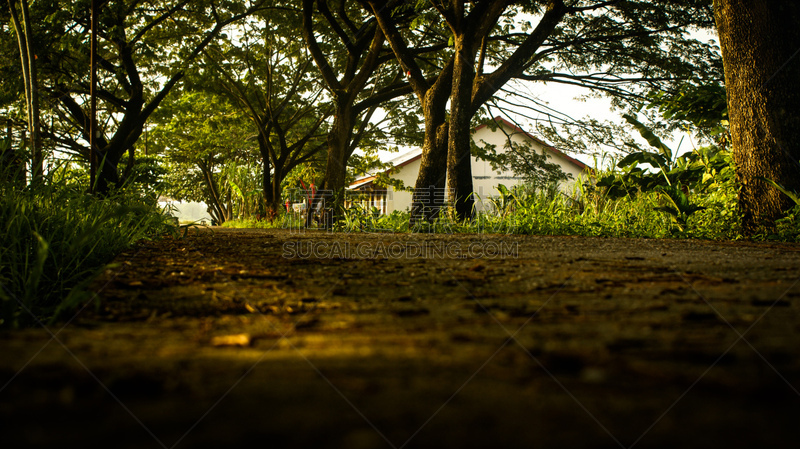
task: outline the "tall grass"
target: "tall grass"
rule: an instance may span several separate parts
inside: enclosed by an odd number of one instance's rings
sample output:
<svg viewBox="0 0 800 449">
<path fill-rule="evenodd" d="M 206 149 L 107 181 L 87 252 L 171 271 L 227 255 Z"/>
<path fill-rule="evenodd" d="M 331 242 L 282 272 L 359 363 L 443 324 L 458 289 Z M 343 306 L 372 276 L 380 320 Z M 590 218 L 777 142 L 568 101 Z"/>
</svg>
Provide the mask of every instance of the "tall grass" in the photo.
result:
<svg viewBox="0 0 800 449">
<path fill-rule="evenodd" d="M 563 235 L 646 238 L 693 238 L 727 240 L 740 238 L 734 190 L 730 189 L 689 196 L 694 203 L 704 208 L 685 219 L 685 223 L 680 223 L 672 216 L 657 209 L 665 202 L 665 193 L 657 191 L 642 192 L 618 198 L 611 198 L 598 191 L 578 186 L 570 195 L 551 190 L 533 191 L 525 189 L 515 189 L 501 201 L 485 201 L 485 210 L 479 211 L 471 221 L 457 221 L 447 209 L 433 223 L 419 222 L 411 226 L 408 212 L 395 211 L 384 216 L 376 208 L 367 208 L 357 204 L 347 209 L 335 227 L 335 231 L 346 232 L 488 233 L 494 234 Z M 301 228 L 303 223 L 286 216 L 274 221 L 239 220 L 226 222 L 224 226 L 252 228 Z M 797 227 L 796 222 L 786 218 L 784 228 Z"/>
<path fill-rule="evenodd" d="M 610 237 L 731 239 L 740 238 L 739 225 L 736 210 L 734 189 L 721 189 L 708 193 L 690 195 L 691 202 L 703 208 L 680 221 L 660 210 L 666 200 L 665 193 L 658 191 L 641 192 L 617 198 L 606 195 L 602 190 L 590 188 L 579 182 L 571 193 L 565 194 L 554 189 L 532 190 L 524 187 L 498 190 L 499 196 L 483 199 L 484 208 L 470 221 L 456 221 L 448 210 L 432 223 L 419 223 L 409 229 L 409 214 L 395 211 L 388 215 L 381 215 L 377 209 L 369 209 L 356 205 L 347 210 L 337 226 L 337 230 L 347 232 L 403 232 L 468 233 L 599 236 Z"/>
<path fill-rule="evenodd" d="M 485 206 L 471 220 L 457 221 L 447 209 L 432 223 L 416 223 L 410 227 L 409 213 L 396 211 L 383 216 L 378 209 L 365 207 L 357 203 L 348 208 L 333 229 L 343 232 L 391 232 L 476 233 L 559 235 L 646 238 L 686 238 L 720 240 L 735 240 L 743 238 L 737 203 L 737 185 L 729 154 L 713 147 L 696 150 L 688 156 L 679 158 L 669 175 L 672 183 L 661 185 L 665 175 L 638 170 L 621 170 L 612 165 L 609 169 L 599 168 L 597 160 L 589 178 L 576 180 L 572 191 L 564 193 L 551 188 L 536 190 L 523 186 L 512 189 L 499 186 L 496 195 L 482 199 Z M 800 241 L 800 203 L 777 222 L 776 228 L 751 238 L 762 240 Z M 235 222 L 231 226 L 264 227 L 256 223 Z M 279 220 L 270 227 L 287 227 Z M 302 226 L 293 222 L 291 227 Z"/>
<path fill-rule="evenodd" d="M 117 254 L 140 239 L 151 237 L 173 229 L 170 218 L 154 201 L 132 193 L 118 193 L 102 199 L 85 194 L 77 187 L 66 182 L 54 182 L 51 178 L 37 185 L 20 189 L 5 183 L 0 183 L 0 299 L 0 327 L 17 327 L 54 319 L 64 312 L 80 303 L 87 295 L 84 288 L 94 275 Z"/>
<path fill-rule="evenodd" d="M 283 212 L 271 220 L 267 219 L 246 218 L 234 219 L 226 221 L 222 224 L 222 227 L 229 228 L 271 229 L 281 229 L 298 228 L 304 226 L 304 220 L 300 215 Z"/>
</svg>

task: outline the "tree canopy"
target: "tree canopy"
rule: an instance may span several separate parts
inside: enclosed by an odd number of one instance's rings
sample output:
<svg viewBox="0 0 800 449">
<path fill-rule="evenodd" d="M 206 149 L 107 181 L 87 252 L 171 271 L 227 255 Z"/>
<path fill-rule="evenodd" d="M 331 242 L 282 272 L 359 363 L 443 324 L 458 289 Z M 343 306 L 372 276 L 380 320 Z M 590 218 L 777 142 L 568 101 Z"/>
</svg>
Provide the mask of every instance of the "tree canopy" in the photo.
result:
<svg viewBox="0 0 800 449">
<path fill-rule="evenodd" d="M 113 0 L 100 3 L 97 92 L 99 125 L 96 150 L 102 161 L 97 186 L 101 193 L 124 183 L 141 149 L 144 130 L 157 128 L 164 159 L 202 173 L 198 163 L 206 163 L 207 178 L 220 178 L 226 157 L 259 169 L 259 214 L 282 203 L 283 180 L 307 164 L 321 164 L 317 186 L 332 191 L 336 210 L 341 210 L 352 154 L 402 144 L 421 145 L 423 153 L 416 191 L 450 190 L 457 218 L 468 218 L 472 214 L 471 131 L 481 120 L 501 114 L 531 117 L 539 121 L 539 132 L 565 151 L 607 142 L 636 153 L 634 141 L 618 133 L 623 125 L 607 125 L 602 117 L 572 118 L 560 113 L 557 105 L 545 105 L 518 86 L 562 84 L 584 88 L 588 95 L 610 96 L 613 106 L 647 124 L 660 137 L 678 122 L 668 106 L 678 98 L 707 103 L 706 109 L 715 111 L 725 91 L 722 66 L 717 45 L 694 38 L 692 32 L 715 27 L 714 12 L 721 30 L 733 30 L 723 3 L 713 5 L 706 0 L 652 1 L 620 0 L 432 1 L 256 0 L 244 3 L 221 0 L 151 2 L 146 0 Z M 89 160 L 90 114 L 89 39 L 91 28 L 89 0 L 73 2 L 15 0 L 2 10 L 0 73 L 4 74 L 0 105 L 8 130 L 4 138 L 4 166 L 19 154 L 34 168 L 41 159 L 37 150 Z M 431 221 L 441 205 L 420 196 L 413 203 L 412 216 Z M 794 188 L 787 178 L 761 166 L 747 179 L 762 176 Z M 543 165 L 517 151 L 519 165 Z M 205 178 L 206 200 L 220 186 Z M 230 129 L 215 135 L 199 122 Z M 220 200 L 217 207 L 220 220 L 228 213 Z M 736 47 L 723 39 L 723 49 Z M 775 210 L 787 208 L 785 198 Z M 644 108 L 658 102 L 663 108 Z M 702 131 L 702 120 L 692 123 Z"/>
</svg>

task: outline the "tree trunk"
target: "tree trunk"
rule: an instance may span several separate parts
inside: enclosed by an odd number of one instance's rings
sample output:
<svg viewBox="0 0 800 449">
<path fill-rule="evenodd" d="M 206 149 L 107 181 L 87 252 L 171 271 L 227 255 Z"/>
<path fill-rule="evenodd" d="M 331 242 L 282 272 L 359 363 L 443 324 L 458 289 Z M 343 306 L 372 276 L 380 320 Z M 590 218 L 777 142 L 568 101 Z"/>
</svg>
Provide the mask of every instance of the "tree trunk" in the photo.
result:
<svg viewBox="0 0 800 449">
<path fill-rule="evenodd" d="M 143 131 L 145 122 L 147 118 L 141 111 L 142 104 L 141 95 L 130 101 L 129 106 L 132 112 L 125 115 L 111 140 L 106 143 L 105 147 L 100 147 L 103 143 L 104 139 L 98 139 L 98 156 L 102 159 L 97 162 L 100 166 L 96 181 L 96 193 L 102 196 L 108 194 L 111 188 L 120 186 L 120 175 L 118 169 L 119 163 L 126 152 L 131 151 Z"/>
<path fill-rule="evenodd" d="M 121 184 L 126 185 L 131 181 L 131 177 L 136 162 L 135 151 L 135 147 L 131 146 L 128 150 L 127 154 L 128 154 L 127 160 L 121 178 Z"/>
<path fill-rule="evenodd" d="M 347 162 L 350 154 L 349 150 L 353 131 L 354 121 L 351 102 L 346 100 L 337 105 L 333 126 L 328 135 L 328 156 L 326 164 L 325 181 L 321 188 L 330 193 L 331 197 L 322 199 L 326 203 L 322 205 L 326 212 L 324 216 L 324 223 L 327 228 L 333 225 L 343 213 Z"/>
<path fill-rule="evenodd" d="M 448 190 L 453 197 L 451 201 L 454 205 L 456 219 L 461 220 L 471 218 L 473 213 L 473 180 L 471 170 L 471 157 L 470 153 L 471 141 L 472 95 L 473 82 L 475 77 L 474 68 L 475 57 L 471 37 L 467 35 L 455 36 L 455 49 L 449 125 L 449 136 L 447 160 L 448 180 Z"/>
<path fill-rule="evenodd" d="M 262 190 L 263 210 L 265 214 L 272 206 L 275 201 L 273 193 L 273 176 L 271 168 L 272 167 L 268 144 L 268 136 L 263 133 L 264 127 L 259 124 L 261 131 L 258 136 L 259 150 L 262 161 L 262 181 L 261 186 Z"/>
<path fill-rule="evenodd" d="M 11 119 L 7 119 L 6 137 L 5 141 L 0 147 L 0 174 L 3 178 L 2 181 L 7 183 L 14 188 L 21 189 L 25 187 L 25 162 L 19 149 L 15 149 L 13 143 L 13 124 Z"/>
<path fill-rule="evenodd" d="M 284 208 L 282 196 L 282 186 L 283 176 L 278 176 L 278 173 L 282 173 L 282 168 L 280 169 L 276 166 L 272 180 L 272 201 L 267 206 L 269 211 L 267 211 L 271 218 L 277 217 L 282 209 Z"/>
<path fill-rule="evenodd" d="M 269 158 L 262 155 L 262 192 L 264 208 L 264 213 L 268 209 L 274 204 L 275 200 L 273 189 L 273 185 L 274 181 L 271 170 L 271 166 Z"/>
<path fill-rule="evenodd" d="M 32 181 L 39 180 L 43 175 L 43 156 L 41 140 L 40 112 L 39 103 L 38 79 L 36 67 L 36 60 L 37 56 L 33 48 L 33 35 L 28 4 L 27 0 L 21 0 L 23 24 L 25 28 L 26 40 L 25 38 L 28 66 L 28 78 L 26 81 L 30 93 L 29 104 L 30 117 L 32 158 L 32 166 L 31 171 L 32 177 Z"/>
<path fill-rule="evenodd" d="M 26 104 L 27 120 L 30 134 L 31 168 L 32 181 L 41 177 L 43 173 L 43 159 L 40 140 L 39 99 L 34 60 L 36 56 L 32 49 L 32 35 L 27 0 L 22 0 L 22 23 L 16 8 L 16 1 L 8 0 L 9 10 L 11 14 L 12 21 L 19 47 Z"/>
<path fill-rule="evenodd" d="M 97 174 L 95 191 L 98 195 L 103 196 L 107 195 L 113 186 L 118 187 L 120 183 L 120 179 L 118 169 L 118 165 L 124 152 L 119 152 L 105 151 L 100 153 L 101 160 L 98 161 L 99 167 L 99 171 Z"/>
<path fill-rule="evenodd" d="M 796 53 L 800 45 L 800 3 L 791 0 L 763 2 L 738 0 L 715 0 L 714 9 L 723 58 L 733 152 L 740 188 L 738 200 L 744 234 L 749 235 L 774 228 L 775 221 L 793 204 L 785 195 L 756 177 L 760 176 L 774 181 L 789 190 L 800 191 L 800 166 L 797 161 L 800 156 L 800 92 L 796 85 L 800 75 L 800 58 Z"/>
<path fill-rule="evenodd" d="M 209 193 L 209 210 L 212 215 L 215 215 L 216 224 L 221 225 L 228 219 L 229 211 L 226 207 L 223 200 L 220 196 L 216 180 L 214 179 L 212 169 L 204 163 L 199 163 L 198 165 L 204 176 L 204 181 Z"/>
<path fill-rule="evenodd" d="M 420 169 L 416 182 L 411 207 L 410 222 L 412 226 L 422 222 L 431 222 L 438 217 L 446 196 L 445 185 L 447 162 L 448 138 L 449 132 L 446 118 L 445 103 L 438 98 L 442 90 L 449 91 L 445 89 L 430 89 L 422 104 L 423 113 L 425 121 L 425 130 Z"/>
</svg>

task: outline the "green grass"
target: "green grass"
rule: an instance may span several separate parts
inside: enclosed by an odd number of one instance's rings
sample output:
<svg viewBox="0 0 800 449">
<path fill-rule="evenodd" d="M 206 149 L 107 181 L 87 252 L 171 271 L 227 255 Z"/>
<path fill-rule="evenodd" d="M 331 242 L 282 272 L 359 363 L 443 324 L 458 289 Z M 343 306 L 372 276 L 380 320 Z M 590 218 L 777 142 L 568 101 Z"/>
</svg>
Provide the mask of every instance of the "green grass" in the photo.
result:
<svg viewBox="0 0 800 449">
<path fill-rule="evenodd" d="M 494 197 L 484 199 L 490 210 L 476 214 L 473 220 L 458 222 L 446 211 L 433 223 L 417 224 L 410 228 L 408 212 L 396 212 L 382 216 L 377 209 L 354 204 L 346 210 L 334 230 L 341 232 L 401 232 L 526 234 L 531 235 L 563 235 L 644 238 L 680 238 L 718 240 L 737 240 L 743 238 L 737 204 L 737 187 L 730 162 L 725 159 L 716 165 L 697 162 L 705 154 L 699 150 L 691 165 L 672 171 L 672 184 L 664 185 L 643 182 L 655 177 L 636 172 L 632 174 L 615 168 L 603 170 L 596 167 L 593 172 L 594 182 L 576 181 L 575 190 L 568 195 L 549 189 L 534 191 L 525 188 L 513 189 L 500 188 Z M 800 203 L 771 229 L 751 238 L 758 240 L 800 241 Z M 226 223 L 230 227 L 302 228 L 300 219 L 285 215 L 273 222 L 265 221 L 240 220 Z"/>
<path fill-rule="evenodd" d="M 507 204 L 507 210 L 502 211 L 494 210 L 478 213 L 473 220 L 461 222 L 454 220 L 446 211 L 433 223 L 422 223 L 409 228 L 409 213 L 396 211 L 386 215 L 380 215 L 377 211 L 354 206 L 345 211 L 343 218 L 336 224 L 335 230 L 342 232 L 399 232 L 521 234 L 528 235 L 567 235 L 646 238 L 691 238 L 729 240 L 741 238 L 735 205 L 730 195 L 693 195 L 692 200 L 705 208 L 688 217 L 685 224 L 679 223 L 669 214 L 656 210 L 663 202 L 663 194 L 656 192 L 643 192 L 638 195 L 612 199 L 586 197 L 579 199 L 558 194 L 554 195 L 543 193 L 522 196 Z M 224 227 L 251 228 L 295 228 L 302 227 L 300 222 L 285 216 L 272 222 L 264 220 L 234 220 L 224 223 Z M 788 229 L 793 222 L 783 225 Z"/>
<path fill-rule="evenodd" d="M 689 199 L 702 209 L 685 217 L 675 217 L 658 209 L 663 208 L 667 198 L 663 192 L 651 191 L 615 198 L 604 196 L 600 191 L 583 191 L 578 189 L 569 196 L 552 191 L 527 192 L 523 190 L 513 192 L 501 201 L 487 201 L 491 209 L 477 214 L 473 220 L 461 222 L 452 219 L 450 214 L 444 213 L 432 224 L 419 224 L 409 230 L 409 213 L 396 212 L 382 216 L 377 211 L 354 206 L 347 210 L 335 229 L 345 232 L 412 232 L 547 235 L 566 235 L 645 238 L 691 238 L 729 240 L 741 238 L 735 204 L 735 193 L 733 189 L 721 189 L 710 193 L 689 195 Z M 783 228 L 789 228 L 791 223 L 786 223 Z"/>
<path fill-rule="evenodd" d="M 122 250 L 131 246 L 137 241 L 175 230 L 170 219 L 154 202 L 132 194 L 121 193 L 102 199 L 93 197 L 66 183 L 48 183 L 20 190 L 7 185 L 0 185 L 0 221 L 2 240 L 0 249 L 0 327 L 19 327 L 52 320 L 80 304 L 88 298 L 85 288 L 89 281 Z"/>
<path fill-rule="evenodd" d="M 297 228 L 302 227 L 303 222 L 299 215 L 283 213 L 273 220 L 249 218 L 237 219 L 229 220 L 223 223 L 221 227 L 232 228 L 266 229 L 280 229 Z"/>
</svg>

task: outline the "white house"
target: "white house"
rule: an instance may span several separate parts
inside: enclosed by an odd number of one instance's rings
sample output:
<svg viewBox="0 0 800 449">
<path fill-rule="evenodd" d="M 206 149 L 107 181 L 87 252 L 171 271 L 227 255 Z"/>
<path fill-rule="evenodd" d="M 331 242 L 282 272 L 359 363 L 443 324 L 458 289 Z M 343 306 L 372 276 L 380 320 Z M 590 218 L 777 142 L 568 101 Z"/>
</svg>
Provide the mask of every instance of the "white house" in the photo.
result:
<svg viewBox="0 0 800 449">
<path fill-rule="evenodd" d="M 528 144 L 533 148 L 550 156 L 548 162 L 558 164 L 565 173 L 571 175 L 571 179 L 558 186 L 563 191 L 568 191 L 579 177 L 587 171 L 588 167 L 583 163 L 567 155 L 502 118 L 493 119 L 499 124 L 494 131 L 487 125 L 478 126 L 473 133 L 472 139 L 478 146 L 493 145 L 498 153 L 505 150 L 508 139 L 517 144 Z M 386 187 L 375 185 L 379 173 L 372 173 L 358 178 L 349 187 L 350 191 L 359 193 L 362 198 L 360 202 L 366 206 L 378 208 L 382 213 L 387 214 L 396 210 L 403 211 L 409 209 L 412 201 L 412 193 L 407 191 L 398 191 L 390 186 Z M 497 186 L 502 184 L 509 188 L 522 183 L 522 178 L 510 171 L 494 170 L 489 162 L 473 156 L 471 165 L 474 191 L 483 200 L 498 195 Z M 414 187 L 420 167 L 422 149 L 415 149 L 394 159 L 389 163 L 395 168 L 384 172 L 390 177 L 402 181 L 405 187 Z M 479 210 L 483 209 L 483 204 L 476 204 Z"/>
</svg>

